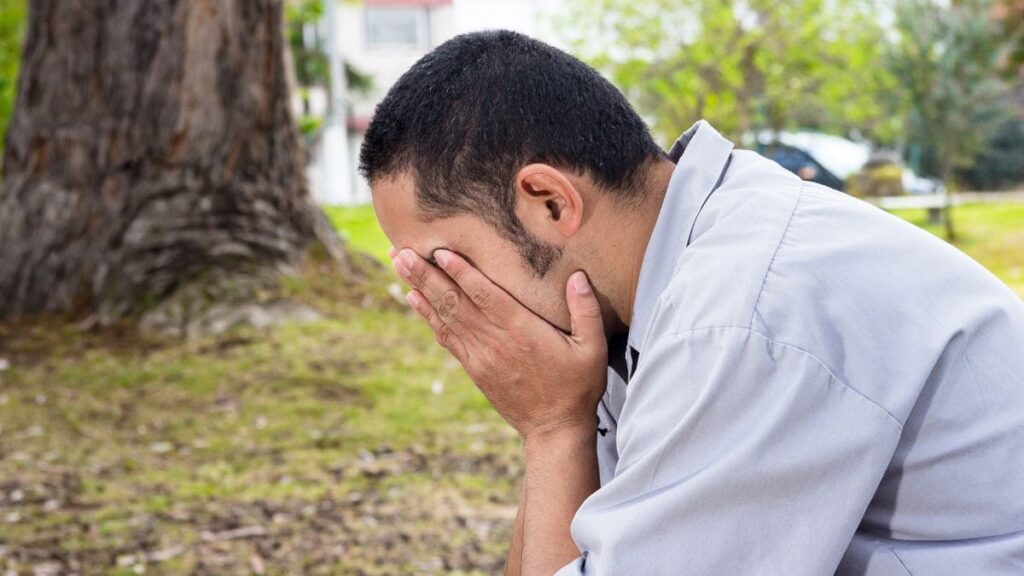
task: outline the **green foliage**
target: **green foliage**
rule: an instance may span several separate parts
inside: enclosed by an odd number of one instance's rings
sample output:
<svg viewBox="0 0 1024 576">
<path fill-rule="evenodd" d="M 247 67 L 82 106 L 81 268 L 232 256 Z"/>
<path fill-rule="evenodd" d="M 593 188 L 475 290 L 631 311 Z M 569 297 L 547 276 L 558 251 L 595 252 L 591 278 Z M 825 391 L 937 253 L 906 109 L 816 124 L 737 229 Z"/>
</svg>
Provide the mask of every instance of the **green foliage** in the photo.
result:
<svg viewBox="0 0 1024 576">
<path fill-rule="evenodd" d="M 896 79 L 878 64 L 883 55 L 884 39 L 874 0 L 819 0 L 724 2 L 701 0 L 570 0 L 570 15 L 563 28 L 579 35 L 572 43 L 579 54 L 610 76 L 652 121 L 656 131 L 670 139 L 697 118 L 706 118 L 728 135 L 737 138 L 751 130 L 805 128 L 844 133 L 855 129 L 882 141 L 893 141 L 901 126 L 882 113 L 883 95 L 892 91 Z"/>
<path fill-rule="evenodd" d="M 997 12 L 1001 18 L 1001 32 L 1007 40 L 1011 47 L 1010 57 L 1006 61 L 1006 72 L 1011 77 L 1017 77 L 1020 72 L 1020 68 L 1024 66 L 1024 0 L 1006 0 L 997 8 Z"/>
<path fill-rule="evenodd" d="M 1007 89 L 1000 76 L 1001 64 L 1012 47 L 1006 35 L 1000 33 L 1000 24 L 991 17 L 993 0 L 963 0 L 952 4 L 937 0 L 899 0 L 896 5 L 896 29 L 898 38 L 891 45 L 887 64 L 901 80 L 899 87 L 906 101 L 906 133 L 908 146 L 924 160 L 918 171 L 949 181 L 955 169 L 969 166 L 999 124 L 1006 119 Z"/>
<path fill-rule="evenodd" d="M 285 7 L 285 18 L 287 23 L 288 39 L 295 67 L 296 77 L 299 85 L 303 87 L 318 85 L 327 85 L 329 78 L 329 67 L 326 55 L 318 39 L 313 45 L 308 47 L 305 32 L 322 19 L 324 13 L 322 0 L 296 0 L 287 3 Z"/>
<path fill-rule="evenodd" d="M 372 75 L 364 72 L 354 66 L 349 62 L 345 61 L 344 64 L 346 79 L 348 89 L 352 92 L 364 94 L 369 94 L 372 90 L 374 86 Z"/>
<path fill-rule="evenodd" d="M 325 86 L 329 85 L 330 71 L 328 59 L 319 37 L 313 46 L 308 46 L 304 34 L 304 30 L 315 28 L 324 16 L 323 0 L 292 0 L 286 4 L 285 11 L 288 33 L 288 39 L 295 67 L 296 77 L 300 86 Z M 344 66 L 347 85 L 350 90 L 361 93 L 368 93 L 373 87 L 372 77 L 345 61 Z"/>
<path fill-rule="evenodd" d="M 291 0 L 285 4 L 285 16 L 286 20 L 289 24 L 296 23 L 314 23 L 320 20 L 324 14 L 324 9 L 322 0 Z"/>
<path fill-rule="evenodd" d="M 1024 184 L 1024 115 L 1019 115 L 999 126 L 978 155 L 973 159 L 971 167 L 957 173 L 958 175 L 971 190 L 996 190 Z"/>
<path fill-rule="evenodd" d="M 904 194 L 902 179 L 902 166 L 895 164 L 884 164 L 875 166 L 870 166 L 850 176 L 847 180 L 844 191 L 856 197 L 874 197 L 895 196 Z"/>
<path fill-rule="evenodd" d="M 21 50 L 27 16 L 25 0 L 0 0 L 0 159 L 3 155 L 4 137 L 10 116 L 13 111 L 17 87 L 18 72 L 20 67 Z"/>
<path fill-rule="evenodd" d="M 317 117 L 310 115 L 304 115 L 299 118 L 299 127 L 300 131 L 304 136 L 308 137 L 320 130 L 324 122 L 324 118 Z"/>
</svg>

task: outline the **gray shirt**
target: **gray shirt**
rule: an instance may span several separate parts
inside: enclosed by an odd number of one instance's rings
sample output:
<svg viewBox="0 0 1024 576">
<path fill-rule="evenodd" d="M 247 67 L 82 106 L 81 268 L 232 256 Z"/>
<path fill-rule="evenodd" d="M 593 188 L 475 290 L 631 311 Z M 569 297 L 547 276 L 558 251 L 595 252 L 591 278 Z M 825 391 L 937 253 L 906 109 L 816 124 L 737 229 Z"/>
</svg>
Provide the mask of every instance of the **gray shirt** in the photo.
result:
<svg viewBox="0 0 1024 576">
<path fill-rule="evenodd" d="M 1024 304 L 1008 287 L 963 253 L 910 224 L 839 192 L 804 181 L 753 152 L 737 150 L 708 124 L 701 121 L 683 135 L 669 153 L 677 164 L 643 261 L 628 339 L 612 341 L 608 388 L 599 409 L 598 455 L 602 487 L 583 503 L 572 522 L 572 535 L 583 555 L 557 574 L 640 575 L 677 574 L 852 575 L 1024 575 Z"/>
</svg>

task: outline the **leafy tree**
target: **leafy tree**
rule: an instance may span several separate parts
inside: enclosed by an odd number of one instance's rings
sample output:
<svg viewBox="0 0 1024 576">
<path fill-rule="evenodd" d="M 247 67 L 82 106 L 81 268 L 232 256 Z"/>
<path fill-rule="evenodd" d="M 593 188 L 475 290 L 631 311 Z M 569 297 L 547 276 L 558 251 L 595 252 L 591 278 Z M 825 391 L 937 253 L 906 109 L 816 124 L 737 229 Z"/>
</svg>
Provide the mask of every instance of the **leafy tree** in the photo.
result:
<svg viewBox="0 0 1024 576">
<path fill-rule="evenodd" d="M 1007 72 L 1012 76 L 1016 76 L 1024 65 L 1024 0 L 1004 0 L 996 6 L 996 13 L 1002 24 L 1002 32 L 1011 44 L 1011 53 L 1007 61 Z"/>
<path fill-rule="evenodd" d="M 1000 125 L 986 145 L 972 161 L 971 166 L 957 172 L 957 177 L 973 190 L 995 190 L 1019 184 L 1024 182 L 1024 113 Z"/>
<path fill-rule="evenodd" d="M 316 86 L 330 87 L 330 69 L 327 54 L 317 31 L 318 25 L 324 17 L 323 0 L 290 0 L 285 6 L 285 15 L 289 45 L 294 65 L 295 77 L 304 105 L 304 114 L 300 121 L 300 129 L 307 135 L 319 129 L 323 119 L 309 117 L 308 88 Z M 363 94 L 369 93 L 373 87 L 372 76 L 360 70 L 347 61 L 344 64 L 346 84 L 350 91 Z"/>
<path fill-rule="evenodd" d="M 25 26 L 25 0 L 0 0 L 0 159 L 3 154 L 3 139 L 14 104 L 21 52 L 21 44 L 23 39 Z"/>
<path fill-rule="evenodd" d="M 993 18 L 993 2 L 989 0 L 962 0 L 951 4 L 938 0 L 897 0 L 895 12 L 896 40 L 892 43 L 888 60 L 890 69 L 900 78 L 899 88 L 904 94 L 909 108 L 905 121 L 906 138 L 912 157 L 921 156 L 921 171 L 949 182 L 957 169 L 969 166 L 1000 124 L 1007 119 L 1008 91 L 999 71 L 1013 45 L 1005 34 L 1000 34 L 1000 23 Z"/>
<path fill-rule="evenodd" d="M 895 139 L 901 126 L 898 121 L 883 114 L 883 94 L 892 92 L 897 81 L 880 63 L 884 54 L 884 32 L 876 16 L 877 4 L 871 0 L 756 0 L 723 2 L 710 0 L 571 0 L 565 27 L 577 52 L 611 77 L 652 120 L 656 132 L 669 139 L 695 119 L 704 117 L 735 139 L 753 130 L 779 130 L 801 127 L 841 133 L 856 131 L 887 141 Z"/>
</svg>

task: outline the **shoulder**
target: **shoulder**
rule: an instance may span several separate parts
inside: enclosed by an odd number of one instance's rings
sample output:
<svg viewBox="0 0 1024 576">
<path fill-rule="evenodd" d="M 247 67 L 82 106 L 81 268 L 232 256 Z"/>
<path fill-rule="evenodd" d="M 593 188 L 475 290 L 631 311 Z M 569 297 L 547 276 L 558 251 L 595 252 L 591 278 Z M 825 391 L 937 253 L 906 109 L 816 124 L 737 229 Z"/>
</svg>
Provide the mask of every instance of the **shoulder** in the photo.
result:
<svg viewBox="0 0 1024 576">
<path fill-rule="evenodd" d="M 653 341 L 675 333 L 730 327 L 749 329 L 775 342 L 807 352 L 843 382 L 863 392 L 902 419 L 915 403 L 924 374 L 928 374 L 957 334 L 972 333 L 990 316 L 1006 309 L 1007 290 L 975 262 L 951 246 L 915 226 L 844 193 L 779 174 L 775 163 L 748 158 L 709 200 L 699 216 L 691 244 L 683 251 L 671 281 L 659 298 L 649 334 Z M 999 296 L 1001 305 L 980 305 Z"/>
<path fill-rule="evenodd" d="M 671 280 L 658 298 L 647 338 L 654 342 L 671 334 L 696 333 L 724 328 L 741 329 L 764 337 L 773 346 L 802 351 L 845 384 L 859 388 L 859 380 L 873 381 L 878 374 L 851 374 L 846 360 L 853 349 L 877 360 L 890 353 L 876 347 L 872 327 L 888 327 L 900 312 L 894 304 L 894 282 L 903 277 L 905 290 L 915 283 L 907 267 L 914 254 L 928 253 L 938 242 L 917 228 L 843 193 L 803 181 L 772 162 L 748 152 L 738 151 L 722 185 L 709 199 L 698 216 L 690 243 L 681 254 Z M 879 265 L 891 256 L 903 263 Z M 885 396 L 865 388 L 869 396 Z"/>
<path fill-rule="evenodd" d="M 740 150 L 734 153 L 724 179 L 698 213 L 689 242 L 676 263 L 672 278 L 659 298 L 655 315 L 671 321 L 673 331 L 697 330 L 722 326 L 749 326 L 757 299 L 776 251 L 780 248 L 800 200 L 804 186 L 801 180 L 776 164 L 752 152 Z"/>
</svg>

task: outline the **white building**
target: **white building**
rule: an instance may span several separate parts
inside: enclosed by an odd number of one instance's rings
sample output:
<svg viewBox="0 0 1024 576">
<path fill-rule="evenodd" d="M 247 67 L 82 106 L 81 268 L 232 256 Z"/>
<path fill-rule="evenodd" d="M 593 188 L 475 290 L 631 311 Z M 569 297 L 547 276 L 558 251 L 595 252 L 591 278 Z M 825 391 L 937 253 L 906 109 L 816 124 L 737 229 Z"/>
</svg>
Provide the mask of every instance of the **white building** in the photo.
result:
<svg viewBox="0 0 1024 576">
<path fill-rule="evenodd" d="M 432 49 L 457 34 L 476 30 L 500 28 L 517 30 L 537 38 L 557 44 L 553 30 L 553 10 L 560 3 L 540 0 L 364 0 L 360 2 L 341 0 L 324 0 L 332 3 L 325 12 L 325 19 L 333 18 L 333 31 L 328 21 L 324 23 L 323 30 L 328 41 L 328 53 L 334 48 L 336 57 L 349 63 L 359 70 L 372 76 L 374 88 L 367 96 L 347 94 L 344 121 L 340 117 L 326 123 L 320 139 L 311 146 L 311 161 L 308 170 L 311 191 L 318 202 L 329 204 L 357 204 L 370 202 L 368 186 L 357 173 L 359 147 L 376 105 L 398 78 L 413 64 Z M 309 98 L 313 114 L 326 114 L 329 107 L 326 90 L 312 90 Z"/>
</svg>

